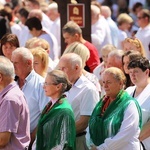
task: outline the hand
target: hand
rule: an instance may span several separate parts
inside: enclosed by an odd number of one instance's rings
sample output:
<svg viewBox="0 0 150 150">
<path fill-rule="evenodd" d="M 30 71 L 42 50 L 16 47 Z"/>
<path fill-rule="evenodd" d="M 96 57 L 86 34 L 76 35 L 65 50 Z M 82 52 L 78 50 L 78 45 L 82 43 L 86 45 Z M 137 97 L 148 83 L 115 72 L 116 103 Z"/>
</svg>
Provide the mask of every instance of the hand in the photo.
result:
<svg viewBox="0 0 150 150">
<path fill-rule="evenodd" d="M 94 145 L 92 145 L 90 150 L 97 150 L 96 146 Z"/>
</svg>

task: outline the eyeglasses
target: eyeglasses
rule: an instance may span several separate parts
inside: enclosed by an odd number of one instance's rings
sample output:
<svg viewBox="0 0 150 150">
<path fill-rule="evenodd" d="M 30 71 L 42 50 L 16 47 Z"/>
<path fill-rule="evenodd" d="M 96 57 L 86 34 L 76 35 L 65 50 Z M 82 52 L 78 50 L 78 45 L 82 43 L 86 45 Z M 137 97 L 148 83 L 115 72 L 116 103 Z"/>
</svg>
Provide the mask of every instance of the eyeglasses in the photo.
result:
<svg viewBox="0 0 150 150">
<path fill-rule="evenodd" d="M 44 81 L 43 86 L 56 85 L 55 83 L 49 83 L 45 82 Z"/>
<path fill-rule="evenodd" d="M 145 17 L 137 17 L 138 19 L 139 20 Z"/>
</svg>

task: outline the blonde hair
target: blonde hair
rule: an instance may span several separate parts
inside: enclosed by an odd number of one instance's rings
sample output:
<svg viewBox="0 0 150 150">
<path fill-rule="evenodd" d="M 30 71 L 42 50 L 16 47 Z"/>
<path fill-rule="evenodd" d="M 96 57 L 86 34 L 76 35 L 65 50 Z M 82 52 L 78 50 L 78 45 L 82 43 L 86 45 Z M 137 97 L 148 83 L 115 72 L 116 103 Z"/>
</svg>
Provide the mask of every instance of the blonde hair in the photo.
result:
<svg viewBox="0 0 150 150">
<path fill-rule="evenodd" d="M 103 46 L 101 50 L 101 54 L 102 53 L 105 51 L 112 52 L 110 51 L 117 50 L 117 49 L 114 45 L 110 44 L 106 44 L 108 45 Z"/>
<path fill-rule="evenodd" d="M 86 62 L 89 58 L 90 57 L 90 53 L 87 47 L 83 44 L 78 42 L 73 42 L 75 43 L 70 44 L 65 50 L 63 54 L 63 55 L 67 53 L 74 53 L 78 54 L 81 58 L 82 60 L 83 68 L 85 66 Z"/>
<path fill-rule="evenodd" d="M 27 41 L 25 47 L 29 49 L 31 49 L 37 47 L 41 47 L 42 48 L 49 53 L 50 47 L 49 43 L 44 39 L 39 38 L 35 37 L 33 38 L 32 38 L 28 40 Z"/>
<path fill-rule="evenodd" d="M 117 21 L 118 25 L 122 25 L 124 23 L 133 23 L 133 19 L 126 13 L 122 13 L 118 16 Z"/>
<path fill-rule="evenodd" d="M 105 74 L 111 74 L 116 80 L 122 82 L 125 86 L 126 80 L 126 78 L 122 70 L 118 68 L 114 67 L 112 67 L 105 69 L 105 70 L 102 74 L 103 77 Z"/>
<path fill-rule="evenodd" d="M 139 48 L 139 52 L 141 53 L 141 55 L 145 57 L 146 56 L 145 51 L 143 45 L 139 39 L 135 38 L 127 38 L 123 41 L 123 45 L 125 43 L 129 43 L 134 45 L 138 50 Z M 134 50 L 136 49 L 131 49 Z"/>
<path fill-rule="evenodd" d="M 44 49 L 40 47 L 35 47 L 37 48 L 31 49 L 32 54 L 34 57 L 38 57 L 40 60 L 41 58 L 43 69 L 46 73 L 47 71 L 49 62 L 49 58 L 48 54 Z"/>
<path fill-rule="evenodd" d="M 34 46 L 34 40 L 35 42 L 38 38 L 37 37 L 33 37 L 33 38 L 28 39 L 25 44 L 25 47 L 29 49 L 33 48 Z"/>
</svg>

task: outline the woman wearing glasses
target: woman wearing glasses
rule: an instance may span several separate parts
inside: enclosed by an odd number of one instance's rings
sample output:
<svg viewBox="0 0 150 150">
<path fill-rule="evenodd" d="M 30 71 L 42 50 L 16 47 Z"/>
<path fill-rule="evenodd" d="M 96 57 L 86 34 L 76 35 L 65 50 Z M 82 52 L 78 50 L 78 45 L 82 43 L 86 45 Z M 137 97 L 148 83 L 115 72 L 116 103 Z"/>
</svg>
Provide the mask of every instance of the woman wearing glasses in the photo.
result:
<svg viewBox="0 0 150 150">
<path fill-rule="evenodd" d="M 59 150 L 57 149 L 64 150 L 68 149 L 71 150 L 75 150 L 75 134 L 76 136 L 75 129 L 75 124 L 73 112 L 65 97 L 64 92 L 68 91 L 71 87 L 71 84 L 68 79 L 66 75 L 66 74 L 59 70 L 54 70 L 50 72 L 49 71 L 45 79 L 44 88 L 46 96 L 51 97 L 51 101 L 45 107 L 39 120 L 37 132 L 36 149 L 37 150 Z"/>
</svg>

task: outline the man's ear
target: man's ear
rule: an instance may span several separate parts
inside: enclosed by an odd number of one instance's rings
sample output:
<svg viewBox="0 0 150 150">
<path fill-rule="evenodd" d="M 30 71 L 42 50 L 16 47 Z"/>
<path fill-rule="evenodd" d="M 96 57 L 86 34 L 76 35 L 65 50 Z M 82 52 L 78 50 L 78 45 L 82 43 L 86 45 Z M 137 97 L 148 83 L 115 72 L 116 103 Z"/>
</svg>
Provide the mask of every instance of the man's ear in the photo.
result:
<svg viewBox="0 0 150 150">
<path fill-rule="evenodd" d="M 31 66 L 32 62 L 32 60 L 27 60 L 27 65 L 30 66 Z"/>
<path fill-rule="evenodd" d="M 2 81 L 3 77 L 1 73 L 0 74 L 0 83 Z"/>
</svg>

